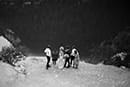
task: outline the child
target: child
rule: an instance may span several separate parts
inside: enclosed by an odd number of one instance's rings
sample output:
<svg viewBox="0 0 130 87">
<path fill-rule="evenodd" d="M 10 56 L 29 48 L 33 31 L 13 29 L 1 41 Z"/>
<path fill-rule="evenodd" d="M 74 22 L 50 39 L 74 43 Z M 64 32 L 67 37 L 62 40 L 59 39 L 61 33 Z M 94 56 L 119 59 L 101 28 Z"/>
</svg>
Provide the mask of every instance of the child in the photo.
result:
<svg viewBox="0 0 130 87">
<path fill-rule="evenodd" d="M 74 52 L 74 57 L 75 57 L 73 61 L 73 68 L 78 69 L 80 57 L 79 58 L 79 53 L 76 49 Z"/>
<path fill-rule="evenodd" d="M 53 65 L 56 65 L 56 62 L 58 58 L 58 52 L 57 51 L 53 51 L 52 53 L 52 57 Z"/>
</svg>

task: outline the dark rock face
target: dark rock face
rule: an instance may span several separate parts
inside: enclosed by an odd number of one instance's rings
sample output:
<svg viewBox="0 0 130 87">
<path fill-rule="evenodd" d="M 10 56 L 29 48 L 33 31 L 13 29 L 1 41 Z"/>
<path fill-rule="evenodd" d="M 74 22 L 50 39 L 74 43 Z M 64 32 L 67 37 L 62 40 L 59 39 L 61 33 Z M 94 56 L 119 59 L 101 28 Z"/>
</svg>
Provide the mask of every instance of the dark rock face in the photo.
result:
<svg viewBox="0 0 130 87">
<path fill-rule="evenodd" d="M 10 29 L 3 29 L 3 27 L 0 31 L 0 35 L 7 39 L 14 47 L 17 47 L 22 44 L 21 41 L 21 39 L 17 36 L 15 32 L 14 32 Z"/>
<path fill-rule="evenodd" d="M 4 31 L 4 35 L 13 45 L 14 46 L 19 46 L 21 43 L 21 39 L 15 34 L 16 33 L 11 30 L 12 29 L 7 29 Z"/>
<path fill-rule="evenodd" d="M 28 48 L 26 46 L 22 45 L 21 40 L 15 33 L 15 31 L 14 33 L 11 29 L 7 29 L 5 30 L 1 30 L 0 34 L 1 32 L 1 36 L 2 36 L 9 41 L 12 45 L 8 47 L 3 47 L 1 52 L 0 53 L 0 61 L 6 62 L 7 63 L 13 66 L 15 66 L 15 63 L 18 61 L 25 59 L 25 57 L 27 54 L 27 52 Z"/>
<path fill-rule="evenodd" d="M 22 52 L 22 53 L 27 55 L 27 53 L 29 50 L 22 42 L 21 40 L 15 32 L 10 29 L 1 29 L 0 33 L 1 32 L 0 34 L 6 38 L 12 45 L 17 51 Z"/>
</svg>

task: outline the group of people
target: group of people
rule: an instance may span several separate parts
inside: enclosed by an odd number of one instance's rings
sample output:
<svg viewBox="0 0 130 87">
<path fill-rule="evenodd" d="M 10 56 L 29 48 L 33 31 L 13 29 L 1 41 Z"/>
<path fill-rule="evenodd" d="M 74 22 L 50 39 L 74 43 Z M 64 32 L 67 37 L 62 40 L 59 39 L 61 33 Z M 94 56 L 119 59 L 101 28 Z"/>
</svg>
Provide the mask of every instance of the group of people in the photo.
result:
<svg viewBox="0 0 130 87">
<path fill-rule="evenodd" d="M 46 68 L 47 70 L 50 66 L 51 67 L 50 61 L 52 60 L 53 64 L 53 65 L 57 65 L 59 69 L 60 67 L 60 69 L 72 67 L 76 69 L 78 69 L 79 63 L 80 58 L 78 50 L 74 47 L 76 46 L 71 47 L 73 48 L 60 46 L 59 50 L 55 55 L 55 52 L 51 50 L 51 48 L 49 44 L 46 49 L 45 47 L 44 53 L 47 59 Z"/>
</svg>

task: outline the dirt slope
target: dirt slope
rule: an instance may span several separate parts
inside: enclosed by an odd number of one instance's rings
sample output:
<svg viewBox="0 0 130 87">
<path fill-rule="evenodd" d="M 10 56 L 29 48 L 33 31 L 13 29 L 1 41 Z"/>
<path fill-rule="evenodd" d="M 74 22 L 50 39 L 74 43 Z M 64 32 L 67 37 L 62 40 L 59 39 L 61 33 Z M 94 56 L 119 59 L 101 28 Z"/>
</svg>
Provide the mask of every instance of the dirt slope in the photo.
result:
<svg viewBox="0 0 130 87">
<path fill-rule="evenodd" d="M 80 62 L 79 70 L 78 68 L 77 70 L 70 68 L 71 69 L 66 69 L 60 70 L 56 67 L 52 67 L 48 70 L 45 69 L 45 64 L 46 60 L 45 57 L 30 57 L 25 61 L 28 74 L 27 76 L 20 74 L 16 73 L 16 71 L 10 66 L 8 64 L 0 63 L 0 73 L 1 71 L 0 78 L 0 87 L 129 87 L 130 85 L 130 72 L 126 70 L 122 70 L 122 69 L 111 66 L 106 66 L 101 64 L 97 65 L 88 64 L 83 62 Z"/>
</svg>

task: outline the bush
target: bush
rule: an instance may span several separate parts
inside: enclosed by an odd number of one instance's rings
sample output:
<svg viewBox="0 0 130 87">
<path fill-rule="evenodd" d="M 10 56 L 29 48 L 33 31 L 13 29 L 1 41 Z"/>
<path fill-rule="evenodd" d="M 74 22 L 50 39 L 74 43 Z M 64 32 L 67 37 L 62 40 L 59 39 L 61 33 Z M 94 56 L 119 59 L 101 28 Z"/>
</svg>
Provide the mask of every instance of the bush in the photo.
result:
<svg viewBox="0 0 130 87">
<path fill-rule="evenodd" d="M 86 60 L 85 58 L 85 61 L 90 63 L 97 64 L 101 62 L 102 62 L 107 65 L 113 65 L 118 67 L 123 66 L 128 67 L 126 68 L 130 68 L 130 63 L 129 59 L 130 55 L 130 33 L 128 32 L 120 32 L 116 37 L 111 40 L 109 40 L 101 42 L 101 44 L 93 46 L 89 51 L 89 55 L 90 54 Z M 125 60 L 121 60 L 121 57 L 115 57 L 115 59 L 112 59 L 112 56 L 116 55 L 118 53 L 122 53 L 120 52 L 124 52 L 128 54 L 124 59 Z"/>
<path fill-rule="evenodd" d="M 91 63 L 96 64 L 106 61 L 108 61 L 111 56 L 113 56 L 114 52 L 112 47 L 110 46 L 112 45 L 106 44 L 109 42 L 102 42 L 101 44 L 94 47 L 89 50 L 89 54 L 90 54 L 87 59 L 84 59 L 88 62 Z"/>
<path fill-rule="evenodd" d="M 25 58 L 23 54 L 15 49 L 14 47 L 3 47 L 1 52 L 0 53 L 0 60 L 9 64 L 13 66 L 15 66 L 15 63 L 23 58 Z"/>
<path fill-rule="evenodd" d="M 130 53 L 130 33 L 128 32 L 122 32 L 118 33 L 118 34 L 112 41 L 114 47 L 117 52 L 123 52 L 121 51 L 125 52 Z"/>
</svg>

